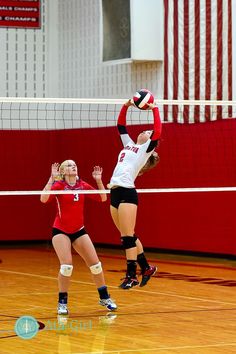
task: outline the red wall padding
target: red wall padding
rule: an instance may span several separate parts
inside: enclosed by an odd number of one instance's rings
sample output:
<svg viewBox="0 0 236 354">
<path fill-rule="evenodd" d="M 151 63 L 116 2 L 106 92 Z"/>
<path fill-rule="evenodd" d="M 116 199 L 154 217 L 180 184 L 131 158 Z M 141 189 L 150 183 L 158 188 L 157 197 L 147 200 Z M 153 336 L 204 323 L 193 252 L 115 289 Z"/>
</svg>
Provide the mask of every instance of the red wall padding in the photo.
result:
<svg viewBox="0 0 236 354">
<path fill-rule="evenodd" d="M 140 202 L 136 232 L 140 237 L 146 247 L 207 252 L 236 255 L 236 223 L 234 215 L 236 192 L 193 192 L 195 193 L 180 193 L 140 194 L 139 198 Z M 106 128 L 47 131 L 1 131 L 0 147 L 1 169 L 0 190 L 41 190 L 49 177 L 51 162 L 73 159 L 78 163 L 81 177 L 88 182 L 94 185 L 91 172 L 94 165 L 101 165 L 104 170 L 104 183 L 108 184 L 121 144 L 115 127 Z M 172 123 L 163 125 L 162 141 L 158 150 L 162 161 L 155 169 L 137 179 L 136 187 L 142 188 L 203 187 L 236 186 L 236 119 L 231 119 L 214 122 L 186 125 Z M 45 205 L 40 203 L 39 196 L 0 196 L 1 224 L 0 240 L 41 240 L 50 238 L 50 228 L 55 212 L 55 205 Z M 119 235 L 110 218 L 109 211 L 109 202 L 99 203 L 87 200 L 86 227 L 94 241 L 98 243 L 120 244 Z M 141 127 L 133 126 L 128 129 L 134 140 Z"/>
</svg>

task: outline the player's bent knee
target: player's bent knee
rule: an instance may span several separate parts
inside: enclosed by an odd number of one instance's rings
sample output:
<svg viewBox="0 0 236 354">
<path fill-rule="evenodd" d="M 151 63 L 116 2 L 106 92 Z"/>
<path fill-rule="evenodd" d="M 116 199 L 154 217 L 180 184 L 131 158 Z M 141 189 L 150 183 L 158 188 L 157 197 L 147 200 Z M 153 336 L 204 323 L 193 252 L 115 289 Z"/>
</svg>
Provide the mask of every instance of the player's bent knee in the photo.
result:
<svg viewBox="0 0 236 354">
<path fill-rule="evenodd" d="M 70 277 L 72 275 L 73 267 L 72 265 L 62 264 L 60 267 L 60 272 L 63 276 Z"/>
<path fill-rule="evenodd" d="M 90 270 L 92 274 L 96 275 L 102 273 L 102 266 L 100 260 L 97 264 L 90 266 Z"/>
<path fill-rule="evenodd" d="M 136 241 L 135 237 L 131 236 L 123 236 L 122 238 L 121 236 L 121 241 L 124 249 L 129 249 L 135 247 L 136 247 Z"/>
</svg>

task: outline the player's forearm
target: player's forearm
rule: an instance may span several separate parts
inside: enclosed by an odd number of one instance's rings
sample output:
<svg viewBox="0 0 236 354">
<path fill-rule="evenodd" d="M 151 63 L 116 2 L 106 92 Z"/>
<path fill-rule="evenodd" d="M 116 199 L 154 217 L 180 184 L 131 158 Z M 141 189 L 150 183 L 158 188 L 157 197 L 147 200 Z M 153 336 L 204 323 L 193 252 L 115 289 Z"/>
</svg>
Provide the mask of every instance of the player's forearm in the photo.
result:
<svg viewBox="0 0 236 354">
<path fill-rule="evenodd" d="M 48 181 L 43 190 L 43 191 L 47 191 L 51 190 L 52 185 L 54 182 L 54 180 L 52 176 L 51 176 Z M 40 199 L 40 200 L 42 203 L 46 203 L 48 201 L 49 197 L 49 195 L 43 194 L 41 194 Z"/>
<path fill-rule="evenodd" d="M 154 107 L 152 111 L 153 111 L 154 122 L 154 126 L 153 128 L 154 132 L 152 136 L 151 140 L 158 140 L 160 138 L 162 129 L 162 125 L 161 121 L 158 107 Z"/>
<path fill-rule="evenodd" d="M 125 103 L 122 107 L 118 117 L 117 126 L 118 130 L 120 134 L 125 134 L 127 133 L 126 124 L 126 116 L 128 108 L 128 107 Z"/>
<path fill-rule="evenodd" d="M 97 182 L 96 180 L 97 184 L 98 190 L 105 190 L 104 184 L 103 184 L 102 180 L 98 180 Z M 105 192 L 104 194 L 100 194 L 100 195 L 102 202 L 105 202 L 107 199 L 107 195 Z"/>
</svg>

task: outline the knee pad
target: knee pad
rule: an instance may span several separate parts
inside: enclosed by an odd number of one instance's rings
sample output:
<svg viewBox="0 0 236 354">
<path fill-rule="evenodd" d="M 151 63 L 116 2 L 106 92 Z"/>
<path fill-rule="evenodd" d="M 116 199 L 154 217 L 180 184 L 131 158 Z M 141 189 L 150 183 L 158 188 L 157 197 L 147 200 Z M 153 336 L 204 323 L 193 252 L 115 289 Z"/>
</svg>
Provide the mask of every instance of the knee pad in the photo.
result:
<svg viewBox="0 0 236 354">
<path fill-rule="evenodd" d="M 92 274 L 97 275 L 95 274 L 100 274 L 102 272 L 102 268 L 100 260 L 97 264 L 90 266 L 90 270 Z"/>
<path fill-rule="evenodd" d="M 73 267 L 74 266 L 70 265 L 62 264 L 60 267 L 60 272 L 63 276 L 70 277 L 72 273 Z"/>
<path fill-rule="evenodd" d="M 136 241 L 135 237 L 131 236 L 123 236 L 122 238 L 121 236 L 121 240 L 123 247 L 125 250 L 128 249 L 135 247 L 136 247 Z"/>
</svg>

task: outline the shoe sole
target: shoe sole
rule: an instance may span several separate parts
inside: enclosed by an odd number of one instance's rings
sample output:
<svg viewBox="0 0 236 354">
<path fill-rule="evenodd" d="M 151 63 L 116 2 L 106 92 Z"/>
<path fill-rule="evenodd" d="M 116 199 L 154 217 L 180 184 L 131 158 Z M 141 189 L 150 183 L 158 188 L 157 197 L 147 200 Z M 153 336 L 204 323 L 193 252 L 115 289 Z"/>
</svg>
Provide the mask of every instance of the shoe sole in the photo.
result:
<svg viewBox="0 0 236 354">
<path fill-rule="evenodd" d="M 134 287 L 139 285 L 139 283 L 138 283 L 136 284 L 135 284 L 131 286 L 126 287 L 118 286 L 120 288 L 124 290 L 129 290 Z"/>
<path fill-rule="evenodd" d="M 112 312 L 117 310 L 117 306 L 116 308 L 109 308 L 105 305 L 100 304 L 101 306 L 106 307 L 107 310 Z"/>
<path fill-rule="evenodd" d="M 107 310 L 112 311 L 116 311 L 118 307 L 114 308 L 112 308 L 112 309 L 107 307 L 106 305 L 99 302 L 99 303 L 101 306 L 106 307 Z"/>
<path fill-rule="evenodd" d="M 108 308 L 106 309 L 112 312 L 117 310 L 117 308 L 110 309 Z"/>
</svg>

